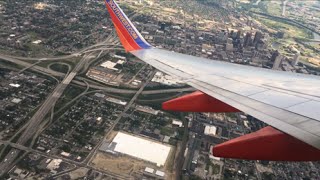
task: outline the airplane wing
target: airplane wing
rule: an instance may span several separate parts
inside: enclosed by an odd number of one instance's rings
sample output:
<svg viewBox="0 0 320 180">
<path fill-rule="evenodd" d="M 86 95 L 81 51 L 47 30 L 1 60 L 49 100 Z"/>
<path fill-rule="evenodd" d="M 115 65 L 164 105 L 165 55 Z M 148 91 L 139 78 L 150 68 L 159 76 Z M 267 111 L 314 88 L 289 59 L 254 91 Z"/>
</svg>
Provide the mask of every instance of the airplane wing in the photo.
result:
<svg viewBox="0 0 320 180">
<path fill-rule="evenodd" d="M 240 65 L 217 61 L 178 53 L 156 48 L 147 43 L 132 23 L 114 0 L 105 0 L 106 6 L 108 10 L 118 34 L 120 40 L 126 51 L 156 68 L 174 77 L 178 78 L 187 84 L 199 90 L 198 92 L 164 103 L 163 107 L 168 110 L 175 110 L 197 112 L 233 112 L 242 111 L 270 125 L 270 126 L 259 131 L 234 139 L 213 147 L 213 155 L 223 157 L 246 159 L 285 160 L 299 161 L 310 160 L 320 160 L 320 154 L 320 78 L 316 76 L 282 72 L 259 68 Z"/>
</svg>

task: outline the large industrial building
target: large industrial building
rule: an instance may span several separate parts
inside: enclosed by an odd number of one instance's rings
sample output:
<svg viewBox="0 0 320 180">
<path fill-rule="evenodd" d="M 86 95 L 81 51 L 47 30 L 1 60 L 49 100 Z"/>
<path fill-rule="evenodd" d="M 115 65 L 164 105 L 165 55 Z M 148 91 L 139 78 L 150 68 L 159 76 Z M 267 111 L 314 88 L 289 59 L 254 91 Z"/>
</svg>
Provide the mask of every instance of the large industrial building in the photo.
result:
<svg viewBox="0 0 320 180">
<path fill-rule="evenodd" d="M 124 154 L 140 159 L 156 164 L 159 167 L 164 166 L 171 149 L 171 146 L 160 143 L 153 141 L 140 137 L 121 132 L 119 132 L 110 144 L 105 144 L 100 147 L 100 150 L 114 154 Z"/>
</svg>

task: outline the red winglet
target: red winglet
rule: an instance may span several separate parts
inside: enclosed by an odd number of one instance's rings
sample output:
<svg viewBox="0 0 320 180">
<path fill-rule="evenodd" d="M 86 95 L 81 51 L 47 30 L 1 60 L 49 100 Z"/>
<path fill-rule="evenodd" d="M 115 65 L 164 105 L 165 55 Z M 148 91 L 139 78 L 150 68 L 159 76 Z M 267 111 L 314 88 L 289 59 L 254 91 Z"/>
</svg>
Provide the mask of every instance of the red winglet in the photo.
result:
<svg viewBox="0 0 320 180">
<path fill-rule="evenodd" d="M 214 156 L 219 157 L 240 159 L 255 160 L 283 161 L 320 161 L 320 150 L 317 149 L 301 141 L 270 126 L 269 126 L 256 132 L 239 137 L 218 145 L 212 148 L 212 152 Z"/>
</svg>

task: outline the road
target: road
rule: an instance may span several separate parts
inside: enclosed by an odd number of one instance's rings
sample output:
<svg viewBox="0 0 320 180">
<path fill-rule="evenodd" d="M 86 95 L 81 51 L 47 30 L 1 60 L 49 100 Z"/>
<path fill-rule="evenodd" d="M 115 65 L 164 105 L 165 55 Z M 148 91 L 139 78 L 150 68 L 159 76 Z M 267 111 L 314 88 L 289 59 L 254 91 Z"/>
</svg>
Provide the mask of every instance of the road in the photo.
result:
<svg viewBox="0 0 320 180">
<path fill-rule="evenodd" d="M 93 158 L 96 153 L 97 153 L 98 149 L 106 138 L 107 138 L 115 127 L 130 108 L 136 100 L 146 86 L 152 79 L 156 72 L 157 71 L 153 71 L 149 73 L 147 79 L 142 85 L 139 90 L 138 90 L 134 96 L 130 101 L 125 107 L 121 114 L 119 115 L 113 124 L 108 130 L 108 131 L 105 135 L 95 147 L 93 151 L 91 151 L 91 152 L 83 162 L 88 164 L 89 165 Z"/>
<path fill-rule="evenodd" d="M 0 60 L 2 59 L 25 67 L 23 70 L 31 69 L 37 72 L 48 75 L 56 79 L 59 83 L 53 91 L 47 98 L 30 120 L 25 124 L 25 130 L 21 134 L 18 139 L 16 143 L 8 141 L 1 144 L 9 145 L 14 148 L 5 156 L 3 161 L 0 164 L 0 177 L 3 175 L 14 166 L 16 162 L 16 160 L 22 157 L 18 157 L 19 153 L 24 151 L 29 152 L 36 152 L 46 157 L 57 158 L 63 159 L 65 161 L 76 165 L 82 167 L 88 167 L 86 163 L 81 163 L 55 156 L 50 155 L 40 152 L 34 150 L 30 147 L 25 146 L 32 137 L 39 132 L 42 128 L 40 126 L 46 116 L 53 108 L 55 104 L 62 95 L 65 90 L 84 66 L 87 65 L 91 54 L 95 52 L 100 51 L 99 57 L 104 51 L 118 49 L 124 49 L 115 47 L 120 44 L 115 40 L 117 40 L 114 32 L 109 35 L 109 36 L 106 40 L 102 42 L 86 48 L 76 53 L 70 55 L 57 57 L 36 58 L 22 57 L 18 57 L 7 55 L 0 55 Z M 65 74 L 41 67 L 36 65 L 40 62 L 45 61 L 66 60 L 85 55 L 72 71 L 65 76 Z M 128 110 L 145 87 L 151 80 L 155 72 L 152 73 L 149 78 L 146 82 L 137 92 L 123 112 L 121 116 Z M 110 172 L 104 172 L 100 170 L 93 167 L 89 167 L 90 168 L 99 172 L 106 174 L 113 174 Z M 113 175 L 114 177 L 122 179 L 127 179 L 129 178 L 124 176 L 118 175 Z M 53 76 L 60 77 L 65 77 L 61 83 Z M 37 63 L 32 64 L 24 61 L 37 61 Z M 115 122 L 114 126 L 109 130 L 111 131 L 120 120 L 120 117 L 119 120 Z"/>
<path fill-rule="evenodd" d="M 83 60 L 77 66 L 56 88 L 50 96 L 46 100 L 43 104 L 31 119 L 30 118 L 29 124 L 26 129 L 20 137 L 17 142 L 18 143 L 13 143 L 9 141 L 0 141 L 0 143 L 5 145 L 9 145 L 14 148 L 7 155 L 4 159 L 5 159 L 0 165 L 0 172 L 2 176 L 5 173 L 10 169 L 11 169 L 12 165 L 20 152 L 24 151 L 37 153 L 49 158 L 63 159 L 66 162 L 77 165 L 79 167 L 86 167 L 105 174 L 111 175 L 118 178 L 123 179 L 127 179 L 130 177 L 115 174 L 98 169 L 89 165 L 92 159 L 97 152 L 100 146 L 105 138 L 101 140 L 95 148 L 87 157 L 82 163 L 78 162 L 58 156 L 52 155 L 47 154 L 40 151 L 35 150 L 30 147 L 23 146 L 29 140 L 37 130 L 41 122 L 47 113 L 52 109 L 52 105 L 56 102 L 64 90 L 71 81 L 71 80 L 81 68 L 87 59 L 84 56 Z M 122 113 L 118 117 L 115 121 L 111 128 L 109 128 L 108 133 L 106 133 L 105 137 L 109 135 L 120 120 L 126 113 L 134 103 L 143 90 L 146 86 L 152 79 L 156 71 L 152 71 L 148 76 L 148 78 L 145 82 L 126 106 Z"/>
<path fill-rule="evenodd" d="M 184 117 L 182 113 L 180 113 L 181 119 L 184 119 L 183 123 L 184 125 L 184 132 L 180 148 L 179 147 L 179 152 L 174 164 L 175 164 L 174 170 L 175 170 L 176 179 L 181 179 L 183 174 L 182 173 L 184 162 L 185 159 L 184 154 L 185 154 L 188 141 L 188 137 L 189 133 L 188 125 L 189 121 L 185 118 Z"/>
<path fill-rule="evenodd" d="M 53 91 L 48 97 L 29 121 L 27 126 L 17 141 L 17 144 L 23 145 L 27 143 L 27 142 L 34 134 L 38 130 L 39 126 L 45 117 L 56 103 L 72 80 L 77 74 L 81 69 L 84 64 L 89 59 L 90 55 L 86 55 L 82 59 L 77 65 L 64 79 Z M 20 151 L 16 149 L 12 150 L 12 152 L 11 150 L 0 164 L 0 177 L 4 174 L 10 169 L 12 164 L 17 157 Z"/>
<path fill-rule="evenodd" d="M 19 74 L 31 68 L 40 63 L 42 62 L 40 61 L 35 62 L 34 64 L 32 64 L 28 67 L 23 68 L 23 69 L 18 72 Z"/>
<path fill-rule="evenodd" d="M 61 77 L 65 76 L 65 74 L 49 69 L 29 63 L 21 60 L 15 59 L 11 57 L 5 56 L 0 55 L 0 59 L 16 64 L 26 67 L 28 67 L 31 69 L 35 71 L 43 74 L 48 75 L 53 78 L 56 79 L 56 78 L 52 76 Z M 132 90 L 115 88 L 106 86 L 102 86 L 97 84 L 92 84 L 91 82 L 90 87 L 91 88 L 99 90 L 102 90 L 106 92 L 112 93 L 127 94 L 135 94 L 137 90 Z M 195 89 L 193 88 L 190 87 L 186 88 L 167 89 L 159 90 L 150 90 L 142 92 L 143 95 L 162 94 L 180 92 L 188 92 L 195 91 Z M 80 77 L 75 77 L 76 80 L 72 80 L 72 83 L 83 86 L 87 85 L 81 81 L 86 80 L 88 80 L 87 79 Z M 104 50 L 109 50 L 110 48 L 106 49 Z"/>
<path fill-rule="evenodd" d="M 36 152 L 45 156 L 59 158 L 81 167 L 88 167 L 91 160 L 96 152 L 102 141 L 97 145 L 92 153 L 87 157 L 83 163 L 81 163 L 55 156 L 50 156 L 40 152 L 38 152 L 29 147 L 25 146 L 32 137 L 41 129 L 40 126 L 46 116 L 52 109 L 65 90 L 71 82 L 82 85 L 82 81 L 74 80 L 76 76 L 80 72 L 82 68 L 88 64 L 92 53 L 99 51 L 101 56 L 102 51 L 110 50 L 115 48 L 106 47 L 103 43 L 92 46 L 80 52 L 81 54 L 86 53 L 90 55 L 85 55 L 71 72 L 66 74 L 54 71 L 37 65 L 40 61 L 53 60 L 65 60 L 79 55 L 75 54 L 67 56 L 51 58 L 25 58 L 1 55 L 0 58 L 1 59 L 26 67 L 24 70 L 31 69 L 37 72 L 45 74 L 50 76 L 57 80 L 59 83 L 53 91 L 47 98 L 30 120 L 25 125 L 25 127 L 15 144 L 9 141 L 3 144 L 16 148 L 10 151 L 4 158 L 3 162 L 0 162 L 0 176 L 4 175 L 16 163 L 18 156 L 22 151 L 31 152 Z M 155 73 L 154 71 L 149 74 L 147 81 L 143 84 L 139 90 L 130 90 L 101 86 L 93 84 L 89 85 L 92 88 L 99 89 L 108 92 L 128 94 L 135 94 L 134 96 L 128 104 L 110 129 L 106 136 L 109 134 L 120 120 L 123 115 L 125 115 L 128 110 L 136 100 L 140 94 L 155 94 L 175 92 L 193 91 L 193 88 L 168 89 L 160 90 L 155 90 L 143 91 L 146 86 L 152 79 L 152 78 Z M 22 61 L 25 60 L 37 60 L 37 62 L 33 64 Z M 60 77 L 65 77 L 61 83 L 53 76 Z M 93 167 L 89 168 L 102 172 Z M 114 176 L 119 178 L 119 175 L 112 175 Z M 103 172 L 110 175 L 110 172 Z M 123 178 L 120 179 L 127 179 L 127 177 Z M 87 87 L 88 84 L 84 83 Z M 81 77 L 77 77 L 78 80 Z"/>
<path fill-rule="evenodd" d="M 37 154 L 39 154 L 47 158 L 54 159 L 61 159 L 65 162 L 75 165 L 79 167 L 84 167 L 92 169 L 100 173 L 106 174 L 120 179 L 128 179 L 128 177 L 112 173 L 108 171 L 101 170 L 94 167 L 88 166 L 86 164 L 68 159 L 66 158 L 50 154 L 45 153 L 41 151 L 30 148 L 32 147 L 27 147 L 19 144 L 10 142 L 11 141 L 6 141 L 0 140 L 0 144 L 7 145 L 8 147 L 8 145 L 18 150 L 19 151 L 31 152 Z"/>
<path fill-rule="evenodd" d="M 2 55 L 0 55 L 0 59 L 16 64 L 26 67 L 30 67 L 28 68 L 32 69 L 37 72 L 45 72 L 49 74 L 54 76 L 63 77 L 65 74 L 50 70 L 46 68 L 35 65 L 33 65 L 30 63 L 10 57 Z"/>
<path fill-rule="evenodd" d="M 141 93 L 144 95 L 163 94 L 181 92 L 190 92 L 195 91 L 195 89 L 191 87 L 185 87 L 181 88 L 166 89 L 152 90 L 146 90 Z M 102 90 L 109 93 L 126 94 L 134 94 L 138 91 L 137 90 L 123 89 L 116 88 L 114 87 L 102 86 L 98 85 L 90 84 L 90 88 L 100 90 Z M 82 82 L 73 80 L 75 81 L 72 82 L 78 85 L 84 86 L 86 85 Z M 84 80 L 83 78 L 79 78 L 80 80 Z"/>
<path fill-rule="evenodd" d="M 262 180 L 262 176 L 258 168 L 258 162 L 257 161 L 255 162 L 256 174 L 258 176 L 256 176 L 258 180 Z"/>
<path fill-rule="evenodd" d="M 88 47 L 84 49 L 74 53 L 70 55 L 61 56 L 55 57 L 33 57 L 35 58 L 29 57 L 23 57 L 7 55 L 0 54 L 0 57 L 4 59 L 10 58 L 13 59 L 21 60 L 26 61 L 58 61 L 71 59 L 75 57 L 78 57 L 89 52 L 97 51 L 98 50 L 102 50 L 115 49 L 122 50 L 123 48 L 119 46 L 120 47 L 114 47 L 117 44 L 113 44 L 114 40 L 115 41 L 114 37 L 113 37 L 94 45 Z M 110 44 L 105 44 L 108 43 Z M 112 47 L 110 47 L 111 45 Z"/>
<path fill-rule="evenodd" d="M 84 56 L 74 69 L 69 73 L 66 76 L 57 86 L 44 102 L 39 108 L 38 110 L 25 126 L 25 129 L 20 136 L 16 143 L 6 143 L 11 146 L 16 148 L 11 150 L 0 164 L 0 176 L 2 175 L 12 168 L 20 157 L 17 156 L 23 151 L 21 150 L 29 152 L 33 150 L 29 147 L 23 146 L 42 128 L 39 128 L 41 123 L 57 101 L 60 98 L 64 91 L 71 82 L 80 82 L 78 81 L 72 81 L 75 77 L 85 65 L 89 60 L 92 54 L 92 53 L 88 55 Z M 155 72 L 149 74 L 147 81 L 143 84 L 139 90 L 128 90 L 109 87 L 103 87 L 94 85 L 90 85 L 90 87 L 101 89 L 104 91 L 108 91 L 116 93 L 128 93 L 135 94 L 124 110 L 120 115 L 112 127 L 109 131 L 110 133 L 112 130 L 135 101 L 140 94 L 154 94 L 174 92 L 189 91 L 193 90 L 193 88 L 170 89 L 168 90 L 159 90 L 143 91 L 147 84 L 151 81 L 153 76 Z M 10 57 L 0 55 L 0 58 L 4 59 L 10 62 L 21 65 L 34 70 L 40 72 L 62 77 L 66 75 L 64 74 L 29 63 Z M 89 163 L 98 148 L 102 144 L 98 144 L 95 148 L 97 149 L 87 157 L 85 162 L 79 164 L 71 160 L 63 159 L 67 162 L 75 164 L 81 167 L 89 167 Z M 103 172 L 121 179 L 128 179 L 128 177 L 124 177 L 120 178 L 119 175 L 116 175 L 109 172 Z M 98 171 L 102 171 L 97 169 L 93 167 L 90 168 Z M 109 50 L 109 48 L 105 48 L 102 50 Z M 95 52 L 90 50 L 86 52 Z M 57 156 L 56 158 L 62 158 Z M 85 83 L 87 87 L 88 84 Z"/>
</svg>

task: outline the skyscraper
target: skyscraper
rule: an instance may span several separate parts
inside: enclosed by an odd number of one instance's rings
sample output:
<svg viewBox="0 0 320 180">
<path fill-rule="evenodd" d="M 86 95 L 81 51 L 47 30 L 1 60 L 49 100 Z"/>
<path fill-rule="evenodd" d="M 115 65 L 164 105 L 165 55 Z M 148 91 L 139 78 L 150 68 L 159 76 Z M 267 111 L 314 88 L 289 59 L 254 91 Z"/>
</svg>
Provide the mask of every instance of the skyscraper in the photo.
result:
<svg viewBox="0 0 320 180">
<path fill-rule="evenodd" d="M 226 51 L 233 51 L 233 46 L 232 42 L 233 42 L 231 38 L 228 38 L 226 45 Z"/>
<path fill-rule="evenodd" d="M 246 35 L 244 39 L 244 44 L 243 45 L 244 47 L 251 46 L 252 42 L 252 34 L 253 33 L 249 32 L 247 33 L 246 34 Z"/>
<path fill-rule="evenodd" d="M 270 60 L 272 61 L 270 62 L 275 62 L 276 58 L 281 54 L 277 51 L 274 51 L 272 55 Z"/>
<path fill-rule="evenodd" d="M 300 53 L 296 53 L 293 58 L 292 63 L 293 66 L 295 66 L 299 63 Z"/>
<path fill-rule="evenodd" d="M 259 42 L 262 38 L 262 33 L 259 31 L 257 31 L 254 38 L 253 43 L 255 47 L 258 42 L 259 44 Z"/>
<path fill-rule="evenodd" d="M 282 55 L 278 55 L 275 60 L 273 66 L 273 68 L 271 69 L 277 70 L 281 69 L 280 68 L 281 63 L 283 59 L 283 56 Z"/>
<path fill-rule="evenodd" d="M 166 23 L 162 22 L 160 25 L 160 30 L 165 31 L 166 25 Z"/>
<path fill-rule="evenodd" d="M 229 34 L 229 38 L 232 38 L 234 35 L 234 30 L 231 30 Z"/>
<path fill-rule="evenodd" d="M 241 30 L 238 30 L 236 37 L 236 39 L 240 39 L 241 37 Z"/>
</svg>

